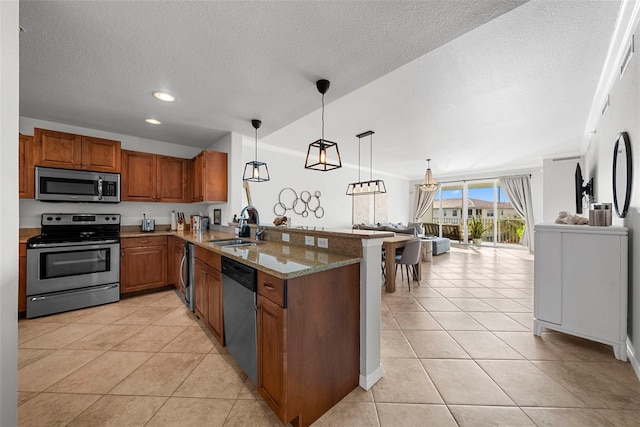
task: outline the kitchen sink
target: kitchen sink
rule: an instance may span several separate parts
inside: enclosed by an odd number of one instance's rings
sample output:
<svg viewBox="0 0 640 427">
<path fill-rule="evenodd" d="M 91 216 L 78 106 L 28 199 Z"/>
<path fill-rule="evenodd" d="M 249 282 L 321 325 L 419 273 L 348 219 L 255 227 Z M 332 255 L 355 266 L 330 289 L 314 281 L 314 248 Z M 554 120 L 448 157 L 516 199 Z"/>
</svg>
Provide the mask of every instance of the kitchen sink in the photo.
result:
<svg viewBox="0 0 640 427">
<path fill-rule="evenodd" d="M 209 242 L 215 245 L 225 247 L 250 246 L 260 245 L 264 242 L 260 242 L 240 239 L 228 239 L 226 240 L 210 240 Z"/>
</svg>

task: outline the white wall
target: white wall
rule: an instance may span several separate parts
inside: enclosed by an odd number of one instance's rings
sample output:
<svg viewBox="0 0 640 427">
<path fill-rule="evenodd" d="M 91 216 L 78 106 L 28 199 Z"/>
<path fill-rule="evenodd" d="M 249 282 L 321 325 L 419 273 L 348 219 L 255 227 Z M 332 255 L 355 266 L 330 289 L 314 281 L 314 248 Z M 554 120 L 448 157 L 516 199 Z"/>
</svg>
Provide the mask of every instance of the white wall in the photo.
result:
<svg viewBox="0 0 640 427">
<path fill-rule="evenodd" d="M 304 168 L 307 144 L 299 144 L 300 151 L 284 150 L 267 146 L 258 141 L 258 160 L 267 163 L 270 174 L 270 181 L 258 183 L 250 182 L 253 204 L 259 209 L 261 224 L 270 225 L 275 217 L 274 206 L 278 201 L 279 193 L 285 188 L 292 188 L 298 195 L 305 190 L 313 194 L 317 191 L 321 191 L 320 202 L 325 214 L 322 218 L 316 218 L 311 211 L 307 219 L 288 210 L 286 216 L 292 218 L 292 226 L 301 226 L 335 228 L 352 228 L 352 197 L 345 194 L 348 183 L 358 181 L 358 170 L 343 160 L 343 167 L 332 171 L 322 172 Z M 388 204 L 388 220 L 394 222 L 409 222 L 409 206 L 408 199 L 409 189 L 408 180 L 400 177 L 383 174 L 374 170 L 373 179 L 383 179 L 387 188 Z M 255 139 L 245 137 L 243 147 L 243 164 L 253 160 L 255 155 Z M 295 140 L 296 124 L 277 131 L 278 138 Z M 351 159 L 356 165 L 358 159 Z"/>
<path fill-rule="evenodd" d="M 586 157 L 586 163 L 589 175 L 594 176 L 598 202 L 612 202 L 613 197 L 612 182 L 612 168 L 613 150 L 618 132 L 627 131 L 631 140 L 634 177 L 629 211 L 626 218 L 622 219 L 613 214 L 613 224 L 629 227 L 629 287 L 628 334 L 636 359 L 640 358 L 640 270 L 636 262 L 640 253 L 640 191 L 639 182 L 636 177 L 640 172 L 640 68 L 638 50 L 638 41 L 640 37 L 639 27 L 635 25 L 636 51 L 623 78 L 616 77 L 610 92 L 610 106 L 604 117 L 600 118 L 592 135 Z M 635 372 L 640 378 L 640 370 Z"/>
<path fill-rule="evenodd" d="M 17 146 L 19 89 L 19 61 L 18 24 L 19 9 L 17 1 L 0 1 L 0 94 L 0 139 L 2 146 L 0 153 L 0 222 L 0 240 L 2 244 L 0 248 L 0 426 L 17 426 L 17 315 L 18 271 L 18 153 Z"/>
<path fill-rule="evenodd" d="M 207 207 L 210 219 L 213 219 L 213 209 L 221 209 L 222 213 L 222 225 L 225 225 L 232 220 L 234 214 L 240 214 L 242 207 L 246 205 L 246 198 L 243 198 L 244 191 L 242 184 L 243 163 L 242 154 L 242 144 L 243 136 L 236 133 L 229 133 L 208 148 L 215 151 L 228 153 L 228 199 L 227 203 L 221 203 L 209 204 Z"/>
<path fill-rule="evenodd" d="M 576 214 L 575 197 L 575 176 L 576 164 L 580 162 L 584 184 L 589 180 L 588 171 L 585 169 L 584 156 L 576 155 L 578 156 L 567 156 L 545 159 L 543 161 L 543 215 L 540 222 L 549 223 L 553 223 L 561 211 L 567 211 Z M 583 209 L 582 216 L 588 216 L 588 207 L 583 205 Z"/>
</svg>

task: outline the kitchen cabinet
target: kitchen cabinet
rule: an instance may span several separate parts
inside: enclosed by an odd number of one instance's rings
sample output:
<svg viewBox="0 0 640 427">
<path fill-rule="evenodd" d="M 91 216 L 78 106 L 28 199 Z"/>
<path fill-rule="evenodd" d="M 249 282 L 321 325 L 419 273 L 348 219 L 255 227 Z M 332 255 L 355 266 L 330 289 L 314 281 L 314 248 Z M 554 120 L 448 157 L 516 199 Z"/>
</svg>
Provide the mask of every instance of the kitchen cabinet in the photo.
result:
<svg viewBox="0 0 640 427">
<path fill-rule="evenodd" d="M 304 276 L 282 280 L 258 270 L 257 323 L 258 391 L 282 422 L 300 426 L 308 426 L 358 386 L 360 340 L 359 299 L 359 263 Z"/>
<path fill-rule="evenodd" d="M 188 160 L 184 159 L 127 150 L 122 150 L 122 193 L 121 200 L 126 201 L 150 201 L 173 203 L 181 203 L 190 201 L 187 194 L 188 184 Z"/>
<path fill-rule="evenodd" d="M 18 315 L 26 314 L 26 248 L 26 244 L 22 242 L 19 246 L 19 276 L 18 308 Z"/>
<path fill-rule="evenodd" d="M 121 145 L 120 141 L 111 140 L 43 129 L 34 128 L 35 161 L 37 166 L 43 166 L 70 169 L 82 169 L 96 171 L 117 173 L 121 172 Z"/>
<path fill-rule="evenodd" d="M 151 236 L 149 237 L 134 237 L 121 239 L 121 272 L 120 276 L 121 286 L 121 293 L 126 293 L 163 287 L 167 285 L 167 236 Z"/>
<path fill-rule="evenodd" d="M 182 271 L 181 267 L 184 254 L 185 242 L 181 239 L 174 236 L 168 236 L 168 251 L 167 268 L 168 284 L 174 285 L 180 294 L 184 296 L 184 288 L 181 279 Z"/>
<path fill-rule="evenodd" d="M 33 199 L 35 191 L 34 180 L 35 175 L 34 166 L 33 137 L 25 135 L 19 134 L 19 198 L 29 198 Z"/>
<path fill-rule="evenodd" d="M 194 304 L 196 313 L 222 346 L 224 343 L 223 317 L 222 306 L 221 255 L 203 248 L 195 247 L 194 274 Z"/>
<path fill-rule="evenodd" d="M 541 335 L 543 328 L 548 328 L 613 346 L 615 357 L 620 360 L 627 360 L 626 346 L 627 332 L 628 241 L 627 229 L 619 226 L 597 227 L 570 225 L 535 225 L 534 292 L 534 335 Z"/>
<path fill-rule="evenodd" d="M 227 153 L 204 150 L 191 160 L 191 202 L 227 202 Z"/>
</svg>

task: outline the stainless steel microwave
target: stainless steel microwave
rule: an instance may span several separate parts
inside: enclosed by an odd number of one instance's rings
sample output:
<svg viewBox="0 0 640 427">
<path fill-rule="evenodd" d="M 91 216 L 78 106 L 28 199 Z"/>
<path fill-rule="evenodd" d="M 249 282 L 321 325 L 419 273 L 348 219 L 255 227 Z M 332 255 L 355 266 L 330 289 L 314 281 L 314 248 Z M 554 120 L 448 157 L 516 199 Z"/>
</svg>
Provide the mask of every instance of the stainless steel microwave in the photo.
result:
<svg viewBox="0 0 640 427">
<path fill-rule="evenodd" d="M 107 203 L 120 203 L 120 173 L 106 173 L 82 170 L 75 170 L 35 167 L 35 198 L 42 201 L 59 202 L 84 202 Z"/>
</svg>

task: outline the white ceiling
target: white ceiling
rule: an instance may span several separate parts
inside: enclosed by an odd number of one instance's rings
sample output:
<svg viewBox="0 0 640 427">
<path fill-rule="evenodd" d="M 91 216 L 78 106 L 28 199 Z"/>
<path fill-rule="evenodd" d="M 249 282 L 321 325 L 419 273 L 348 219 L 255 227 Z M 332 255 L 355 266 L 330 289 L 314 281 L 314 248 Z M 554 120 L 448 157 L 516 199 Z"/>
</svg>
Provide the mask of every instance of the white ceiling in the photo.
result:
<svg viewBox="0 0 640 427">
<path fill-rule="evenodd" d="M 321 77 L 332 81 L 326 97 L 326 138 L 338 142 L 345 162 L 357 163 L 357 133 L 374 129 L 374 168 L 414 179 L 423 175 L 426 157 L 431 157 L 435 175 L 536 165 L 541 155 L 578 151 L 589 111 L 620 5 L 620 1 L 543 0 L 530 2 L 478 0 L 300 2 L 244 1 L 179 2 L 131 1 L 22 1 L 20 5 L 20 24 L 25 30 L 20 37 L 20 112 L 23 116 L 204 148 L 229 131 L 253 135 L 250 118 L 263 119 L 260 136 L 266 144 L 306 152 L 306 145 L 320 136 L 319 96 L 314 82 Z M 167 90 L 178 97 L 175 103 L 163 103 L 150 96 L 153 90 Z M 162 120 L 161 127 L 145 124 L 146 116 Z"/>
</svg>

